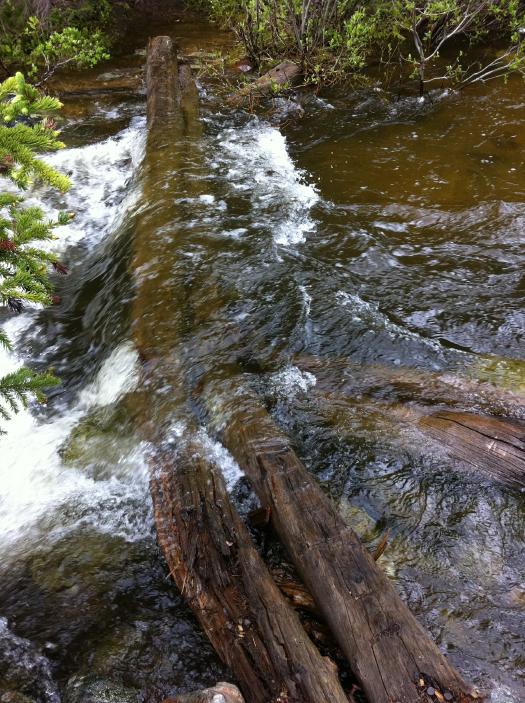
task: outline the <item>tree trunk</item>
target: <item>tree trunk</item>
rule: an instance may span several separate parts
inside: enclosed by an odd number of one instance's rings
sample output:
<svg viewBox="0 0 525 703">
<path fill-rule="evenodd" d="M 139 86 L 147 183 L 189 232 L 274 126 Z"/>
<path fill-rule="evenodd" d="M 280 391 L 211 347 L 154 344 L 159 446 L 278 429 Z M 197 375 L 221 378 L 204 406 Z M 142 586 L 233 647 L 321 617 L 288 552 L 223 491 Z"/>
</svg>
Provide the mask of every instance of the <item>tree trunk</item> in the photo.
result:
<svg viewBox="0 0 525 703">
<path fill-rule="evenodd" d="M 466 684 L 421 627 L 395 591 L 391 583 L 361 544 L 356 534 L 344 523 L 331 502 L 298 459 L 286 437 L 277 429 L 265 410 L 248 389 L 242 389 L 238 379 L 225 384 L 216 381 L 201 385 L 209 409 L 222 432 L 223 441 L 245 471 L 262 503 L 270 508 L 272 524 L 286 547 L 297 569 L 371 703 L 420 703 L 425 689 L 434 689 L 447 700 L 464 703 L 479 699 L 479 694 Z"/>
</svg>

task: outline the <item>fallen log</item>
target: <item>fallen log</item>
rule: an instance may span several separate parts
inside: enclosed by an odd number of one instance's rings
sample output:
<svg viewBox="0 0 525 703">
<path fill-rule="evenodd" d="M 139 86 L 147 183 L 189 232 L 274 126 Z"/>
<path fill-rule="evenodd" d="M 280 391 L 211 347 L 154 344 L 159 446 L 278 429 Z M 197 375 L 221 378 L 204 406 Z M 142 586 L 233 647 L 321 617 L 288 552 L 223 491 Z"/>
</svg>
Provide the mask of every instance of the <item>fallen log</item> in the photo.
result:
<svg viewBox="0 0 525 703">
<path fill-rule="evenodd" d="M 335 665 L 327 658 L 322 657 L 304 630 L 297 615 L 280 592 L 253 544 L 246 528 L 231 503 L 222 478 L 216 468 L 202 456 L 202 450 L 192 445 L 174 460 L 172 451 L 154 453 L 151 486 L 158 539 L 173 578 L 220 657 L 232 670 L 248 701 L 262 703 L 281 700 L 309 703 L 324 701 L 339 703 L 348 702 L 339 682 Z"/>
<path fill-rule="evenodd" d="M 378 364 L 358 364 L 345 359 L 327 359 L 303 355 L 294 358 L 294 362 L 301 371 L 312 373 L 316 380 L 316 390 L 342 397 L 353 397 L 366 396 L 396 403 L 412 401 L 431 406 L 447 405 L 462 410 L 469 407 L 477 412 L 525 420 L 525 395 L 521 392 L 499 387 L 485 380 L 470 378 L 449 372 L 434 372 L 408 367 L 396 368 Z"/>
<path fill-rule="evenodd" d="M 276 427 L 264 408 L 247 388 L 243 388 L 238 379 L 223 382 L 214 378 L 208 382 L 201 380 L 200 392 L 205 401 L 211 423 L 246 473 L 263 505 L 270 507 L 272 524 L 286 547 L 297 570 L 331 630 L 370 703 L 420 703 L 427 688 L 435 691 L 447 701 L 466 703 L 481 699 L 480 694 L 466 683 L 427 635 L 395 591 L 391 583 L 361 544 L 356 534 L 344 523 L 333 505 L 297 457 L 288 440 Z"/>
<path fill-rule="evenodd" d="M 158 540 L 175 583 L 222 660 L 229 666 L 249 703 L 293 702 L 298 703 L 348 703 L 333 663 L 321 655 L 308 637 L 295 612 L 275 584 L 229 498 L 222 476 L 198 440 L 198 429 L 185 406 L 184 377 L 175 351 L 187 294 L 183 279 L 178 286 L 172 274 L 178 256 L 177 239 L 173 234 L 173 190 L 166 199 L 164 190 L 176 180 L 178 189 L 183 187 L 188 163 L 194 161 L 198 152 L 191 147 L 199 133 L 197 93 L 187 66 L 179 72 L 171 40 L 161 36 L 150 42 L 146 75 L 148 91 L 148 135 L 144 168 L 144 190 L 147 205 L 139 211 L 135 233 L 133 265 L 137 274 L 132 314 L 134 339 L 143 363 L 143 389 L 132 398 L 137 427 L 150 445 L 150 482 Z M 176 420 L 185 423 L 185 434 L 170 440 L 170 428 Z M 171 389 L 163 404 L 155 391 Z M 208 692 L 186 700 L 198 701 Z"/>
<path fill-rule="evenodd" d="M 244 703 L 244 699 L 237 687 L 225 682 L 220 682 L 212 688 L 186 694 L 182 694 L 172 698 L 165 699 L 162 703 Z"/>
<path fill-rule="evenodd" d="M 254 81 L 246 84 L 238 91 L 233 98 L 234 101 L 239 101 L 251 97 L 262 97 L 273 94 L 276 90 L 296 85 L 299 81 L 302 74 L 301 67 L 296 63 L 286 59 L 271 69 Z"/>
<path fill-rule="evenodd" d="M 487 478 L 519 491 L 525 490 L 525 423 L 511 418 L 489 416 L 457 410 L 441 409 L 436 411 L 433 407 L 410 404 L 391 403 L 367 397 L 354 398 L 334 393 L 327 393 L 314 386 L 311 393 L 321 413 L 340 429 L 344 429 L 352 437 L 365 436 L 369 439 L 373 437 L 383 446 L 401 447 L 405 451 L 416 455 L 435 454 L 438 447 L 444 456 L 449 458 L 457 468 L 473 470 Z M 415 431 L 407 433 L 402 431 L 405 427 Z M 431 440 L 425 442 L 425 436 Z"/>
<path fill-rule="evenodd" d="M 443 410 L 422 417 L 418 422 L 419 428 L 446 448 L 452 458 L 458 459 L 497 481 L 515 489 L 525 491 L 525 424 L 502 418 L 481 416 L 465 412 L 455 412 Z"/>
</svg>

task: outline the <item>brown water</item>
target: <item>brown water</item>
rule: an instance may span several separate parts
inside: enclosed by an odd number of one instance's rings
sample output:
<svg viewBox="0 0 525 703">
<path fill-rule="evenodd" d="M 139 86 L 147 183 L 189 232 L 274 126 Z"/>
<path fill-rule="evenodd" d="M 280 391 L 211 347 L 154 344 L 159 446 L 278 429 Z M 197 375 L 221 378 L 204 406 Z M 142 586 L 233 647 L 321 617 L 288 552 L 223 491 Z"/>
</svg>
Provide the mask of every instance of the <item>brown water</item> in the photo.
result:
<svg viewBox="0 0 525 703">
<path fill-rule="evenodd" d="M 306 116 L 276 124 L 289 105 L 277 99 L 271 121 L 226 106 L 214 81 L 202 79 L 202 133 L 188 137 L 180 167 L 143 192 L 140 167 L 145 129 L 143 96 L 131 93 L 67 101 L 64 139 L 70 147 L 54 163 L 71 172 L 75 183 L 66 205 L 79 213 L 73 230 L 63 233 L 72 274 L 59 284 L 63 305 L 18 322 L 18 353 L 55 366 L 64 381 L 45 411 L 19 415 L 0 444 L 2 486 L 7 488 L 0 504 L 1 595 L 0 664 L 11 678 L 3 688 L 17 688 L 37 701 L 150 700 L 227 677 L 172 587 L 155 546 L 144 454 L 148 449 L 135 434 L 135 408 L 144 398 L 134 346 L 138 309 L 158 320 L 157 345 L 189 363 L 193 382 L 203 373 L 243 374 L 264 397 L 276 419 L 355 529 L 371 544 L 388 528 L 392 539 L 381 562 L 412 609 L 466 677 L 492 690 L 494 702 L 513 703 L 525 700 L 524 496 L 477 476 L 418 435 L 383 420 L 365 391 L 368 365 L 385 378 L 401 367 L 413 368 L 421 388 L 432 371 L 455 374 L 467 384 L 479 379 L 523 394 L 525 384 L 523 263 L 525 102 L 522 82 L 493 83 L 461 95 L 436 93 L 426 103 L 409 97 L 394 102 L 378 91 L 302 97 Z M 356 392 L 339 408 L 329 408 L 300 366 L 314 357 L 334 365 L 333 390 L 356 378 Z M 201 423 L 201 448 L 219 464 L 241 506 L 252 500 L 236 466 L 206 426 L 198 405 L 191 405 Z M 155 413 L 173 415 L 173 438 L 184 436 L 188 397 L 173 387 L 147 388 Z M 230 40 L 201 24 L 175 23 L 170 29 L 186 53 L 214 50 Z M 137 268 L 137 222 L 149 221 L 163 243 Z M 386 382 L 373 399 L 397 404 L 418 400 Z M 134 53 L 104 68 L 105 73 L 140 65 L 144 56 Z M 465 395 L 465 409 L 481 409 L 493 402 L 481 392 Z M 520 415 L 520 408 L 502 397 L 498 413 Z"/>
</svg>

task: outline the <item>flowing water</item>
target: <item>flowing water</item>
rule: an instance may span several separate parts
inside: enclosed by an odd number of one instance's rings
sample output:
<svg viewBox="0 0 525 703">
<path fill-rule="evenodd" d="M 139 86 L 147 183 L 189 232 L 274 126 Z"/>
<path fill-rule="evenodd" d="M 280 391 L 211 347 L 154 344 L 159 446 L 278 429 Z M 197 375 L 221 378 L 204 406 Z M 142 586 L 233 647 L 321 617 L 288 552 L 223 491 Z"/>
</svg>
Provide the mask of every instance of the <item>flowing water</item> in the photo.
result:
<svg viewBox="0 0 525 703">
<path fill-rule="evenodd" d="M 496 83 L 459 95 L 437 91 L 426 103 L 410 98 L 393 101 L 378 90 L 304 98 L 305 117 L 276 123 L 288 106 L 279 100 L 268 119 L 226 106 L 213 85 L 202 82 L 202 133 L 193 139 L 189 167 L 158 186 L 155 197 L 173 212 L 163 232 L 168 264 L 156 284 L 165 290 L 166 312 L 159 325 L 159 341 L 173 327 L 174 346 L 199 374 L 215 368 L 243 370 L 351 525 L 371 544 L 388 528 L 391 542 L 380 563 L 417 616 L 465 676 L 491 691 L 495 703 L 525 701 L 525 496 L 473 474 L 415 432 L 397 430 L 380 418 L 361 381 L 381 369 L 385 382 L 374 400 L 396 403 L 413 401 L 388 382 L 389 373 L 404 367 L 412 369 L 420 387 L 436 372 L 462 379 L 466 388 L 479 379 L 501 389 L 505 413 L 505 391 L 525 392 L 524 334 L 525 114 L 522 82 Z M 134 409 L 141 401 L 141 378 L 134 336 L 137 285 L 152 273 L 146 265 L 134 270 L 136 221 L 147 208 L 141 172 L 145 141 L 144 98 L 131 94 L 66 101 L 64 139 L 69 147 L 48 160 L 73 176 L 74 187 L 65 198 L 39 191 L 31 196 L 78 213 L 54 244 L 62 249 L 71 274 L 57 283 L 62 303 L 45 312 L 29 311 L 5 324 L 17 344 L 15 354 L 1 353 L 2 372 L 30 358 L 39 369 L 52 366 L 63 381 L 44 408 L 31 408 L 13 418 L 0 442 L 0 672 L 0 690 L 19 690 L 37 702 L 154 700 L 227 677 L 175 590 L 156 548 L 146 465 L 147 445 L 136 432 Z M 327 407 L 311 373 L 299 369 L 314 358 L 333 365 L 334 392 L 345 364 L 361 382 L 340 412 Z M 236 463 L 203 425 L 198 438 L 204 452 L 220 466 L 237 500 L 246 500 L 247 491 Z M 213 50 L 227 39 L 204 26 L 179 23 L 172 30 L 186 52 Z M 152 403 L 169 408 L 181 391 L 157 387 Z M 483 390 L 472 399 L 466 392 L 464 409 L 484 409 Z M 142 54 L 115 60 L 113 70 L 143 62 Z M 508 415 L 521 413 L 509 403 Z"/>
</svg>

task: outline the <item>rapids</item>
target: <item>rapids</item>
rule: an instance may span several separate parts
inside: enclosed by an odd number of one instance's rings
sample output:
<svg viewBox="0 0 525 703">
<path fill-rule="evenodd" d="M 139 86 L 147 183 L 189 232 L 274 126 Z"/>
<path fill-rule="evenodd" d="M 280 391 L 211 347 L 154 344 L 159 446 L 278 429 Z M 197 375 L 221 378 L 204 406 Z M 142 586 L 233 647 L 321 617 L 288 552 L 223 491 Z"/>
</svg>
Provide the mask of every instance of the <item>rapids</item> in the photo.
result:
<svg viewBox="0 0 525 703">
<path fill-rule="evenodd" d="M 274 120 L 225 107 L 211 85 L 201 94 L 203 130 L 189 180 L 159 185 L 159 197 L 171 199 L 174 216 L 167 235 L 177 251 L 176 265 L 159 284 L 168 286 L 184 281 L 188 298 L 173 320 L 184 333 L 182 348 L 196 369 L 241 364 L 314 473 L 364 540 L 372 542 L 388 527 L 392 540 L 381 563 L 413 610 L 465 677 L 492 691 L 494 703 L 525 701 L 525 498 L 452 464 L 445 454 L 415 435 L 397 439 L 378 429 L 365 398 L 356 395 L 354 416 L 326 419 L 313 392 L 315 377 L 298 369 L 297 358 L 312 357 L 450 373 L 523 392 L 525 382 L 523 335 L 525 184 L 523 177 L 525 132 L 521 83 L 473 88 L 462 96 L 437 92 L 427 104 L 407 97 L 393 103 L 380 93 L 305 97 L 305 118 L 277 126 Z M 63 303 L 45 311 L 31 310 L 5 323 L 17 351 L 0 353 L 2 373 L 29 359 L 39 368 L 52 366 L 63 381 L 44 408 L 31 407 L 11 419 L 0 442 L 0 665 L 10 686 L 39 703 L 152 700 L 227 677 L 171 584 L 156 548 L 146 466 L 147 444 L 135 437 L 131 417 L 141 389 L 130 319 L 136 276 L 148 276 L 147 268 L 131 272 L 134 216 L 145 207 L 140 178 L 145 136 L 144 101 L 133 94 L 67 101 L 63 138 L 69 147 L 48 160 L 72 176 L 74 187 L 64 198 L 38 189 L 30 197 L 77 213 L 53 245 L 62 250 L 71 275 L 56 282 Z M 234 460 L 202 425 L 197 441 L 222 470 L 240 507 L 251 504 L 250 493 Z M 184 50 L 210 50 L 225 40 L 209 28 L 181 23 L 172 29 Z M 155 403 L 169 405 L 171 388 L 155 389 Z M 233 341 L 223 332 L 233 319 L 241 332 Z M 185 432 L 180 420 L 173 427 L 174 442 Z M 141 55 L 126 57 L 135 66 Z"/>
</svg>

